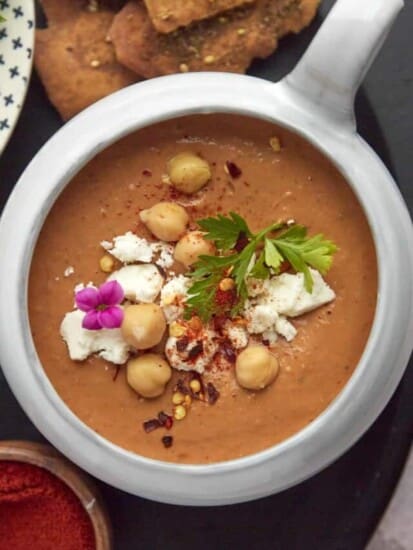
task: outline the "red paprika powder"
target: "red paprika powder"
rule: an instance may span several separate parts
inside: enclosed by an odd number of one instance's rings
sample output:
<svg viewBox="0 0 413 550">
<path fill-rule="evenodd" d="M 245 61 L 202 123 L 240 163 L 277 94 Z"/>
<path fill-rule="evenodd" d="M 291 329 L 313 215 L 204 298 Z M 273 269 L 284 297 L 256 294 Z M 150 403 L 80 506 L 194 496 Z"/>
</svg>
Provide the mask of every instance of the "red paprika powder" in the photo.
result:
<svg viewBox="0 0 413 550">
<path fill-rule="evenodd" d="M 93 525 L 76 494 L 63 482 L 45 469 L 29 464 L 11 461 L 0 461 L 0 550 L 94 550 L 96 546 Z"/>
</svg>

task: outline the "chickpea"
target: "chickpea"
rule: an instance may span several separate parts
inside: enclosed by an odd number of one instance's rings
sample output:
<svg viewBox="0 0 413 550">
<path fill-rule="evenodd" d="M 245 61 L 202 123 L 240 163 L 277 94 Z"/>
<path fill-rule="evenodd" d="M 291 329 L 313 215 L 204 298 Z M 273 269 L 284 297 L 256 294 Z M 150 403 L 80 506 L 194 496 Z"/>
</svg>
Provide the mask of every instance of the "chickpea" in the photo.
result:
<svg viewBox="0 0 413 550">
<path fill-rule="evenodd" d="M 211 178 L 211 171 L 208 162 L 191 152 L 183 152 L 170 159 L 167 165 L 167 170 L 171 183 L 180 191 L 187 194 L 191 194 L 196 192 L 206 185 Z"/>
<path fill-rule="evenodd" d="M 187 268 L 197 261 L 200 255 L 215 255 L 216 250 L 214 244 L 210 241 L 204 238 L 204 234 L 200 231 L 192 231 L 183 236 L 176 245 L 174 255 L 175 260 L 181 263 Z"/>
<path fill-rule="evenodd" d="M 185 209 L 181 206 L 172 202 L 160 202 L 149 208 L 140 212 L 140 219 L 157 238 L 164 241 L 178 241 L 185 232 L 189 221 L 189 217 Z"/>
<path fill-rule="evenodd" d="M 143 350 L 151 348 L 158 344 L 161 340 L 166 329 L 166 321 L 161 307 L 155 304 L 138 304 L 127 307 L 124 312 L 124 318 L 121 327 L 122 336 L 127 343 L 139 350 Z"/>
<path fill-rule="evenodd" d="M 263 389 L 272 383 L 277 376 L 279 369 L 278 359 L 264 346 L 258 345 L 252 345 L 243 350 L 237 357 L 235 369 L 236 379 L 241 387 L 251 390 L 259 390 Z"/>
<path fill-rule="evenodd" d="M 127 368 L 126 372 L 128 384 L 138 393 L 143 397 L 148 398 L 154 398 L 163 394 L 165 390 L 166 385 L 169 381 L 172 375 L 172 370 L 168 363 L 164 360 L 162 356 L 152 353 L 148 353 L 139 357 L 129 360 L 127 364 Z"/>
</svg>

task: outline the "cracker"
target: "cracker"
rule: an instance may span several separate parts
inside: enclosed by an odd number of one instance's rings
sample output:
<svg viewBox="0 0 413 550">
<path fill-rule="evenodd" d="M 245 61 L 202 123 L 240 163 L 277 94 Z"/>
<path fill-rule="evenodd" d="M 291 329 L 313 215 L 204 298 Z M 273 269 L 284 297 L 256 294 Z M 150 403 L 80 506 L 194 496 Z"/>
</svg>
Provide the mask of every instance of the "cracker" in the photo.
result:
<svg viewBox="0 0 413 550">
<path fill-rule="evenodd" d="M 106 38 L 115 13 L 108 11 L 89 12 L 81 10 L 79 2 L 73 2 L 78 4 L 76 15 L 73 10 L 64 22 L 50 12 L 52 18 L 50 28 L 36 31 L 35 65 L 51 102 L 65 121 L 88 106 L 109 94 L 138 81 L 137 75 L 131 72 L 117 62 L 113 46 Z M 63 8 L 74 0 L 58 0 L 53 3 Z M 51 6 L 53 2 L 49 0 L 43 4 Z"/>
<path fill-rule="evenodd" d="M 256 0 L 144 0 L 152 22 L 157 31 L 164 33 L 168 33 L 175 30 L 180 27 L 187 26 L 193 22 L 209 18 L 215 15 L 240 6 L 253 3 Z"/>
<path fill-rule="evenodd" d="M 311 23 L 315 16 L 319 7 L 321 0 L 301 0 L 299 3 L 299 9 L 293 9 L 280 20 L 277 31 L 278 37 L 280 38 L 290 33 L 298 34 L 300 32 Z"/>
<path fill-rule="evenodd" d="M 101 9 L 105 10 L 116 11 L 122 7 L 125 2 L 120 0 L 39 0 L 47 19 L 49 27 L 62 22 L 66 22 L 71 18 L 77 17 L 81 11 L 95 12 Z"/>
<path fill-rule="evenodd" d="M 267 57 L 277 48 L 278 38 L 289 32 L 297 32 L 307 25 L 314 16 L 320 0 L 257 0 L 256 4 L 227 12 L 224 16 L 219 16 L 192 25 L 187 29 L 181 29 L 169 34 L 160 34 L 155 29 L 142 2 L 130 1 L 115 17 L 109 34 L 115 46 L 117 56 L 120 62 L 133 71 L 146 78 L 179 72 L 196 71 L 220 71 L 240 73 L 245 72 L 253 59 Z"/>
</svg>

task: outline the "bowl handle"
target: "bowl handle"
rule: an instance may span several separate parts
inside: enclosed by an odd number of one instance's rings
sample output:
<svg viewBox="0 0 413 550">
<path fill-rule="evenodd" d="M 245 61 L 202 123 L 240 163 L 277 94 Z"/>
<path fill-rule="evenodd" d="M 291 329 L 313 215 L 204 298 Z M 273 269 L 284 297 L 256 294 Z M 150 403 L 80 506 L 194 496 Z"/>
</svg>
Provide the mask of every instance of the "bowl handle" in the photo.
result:
<svg viewBox="0 0 413 550">
<path fill-rule="evenodd" d="M 338 0 L 305 53 L 293 71 L 282 81 L 282 85 L 288 88 L 287 92 L 300 95 L 301 99 L 311 103 L 317 115 L 346 126 L 347 130 L 355 130 L 354 100 L 357 89 L 384 41 L 397 15 L 404 5 L 404 0 Z"/>
</svg>

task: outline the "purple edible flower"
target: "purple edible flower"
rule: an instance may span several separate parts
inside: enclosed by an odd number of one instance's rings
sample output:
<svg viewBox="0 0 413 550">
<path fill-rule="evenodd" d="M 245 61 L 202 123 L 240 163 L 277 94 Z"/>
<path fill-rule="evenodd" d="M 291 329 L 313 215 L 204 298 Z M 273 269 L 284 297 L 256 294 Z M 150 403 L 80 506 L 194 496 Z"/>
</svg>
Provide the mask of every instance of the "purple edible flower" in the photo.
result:
<svg viewBox="0 0 413 550">
<path fill-rule="evenodd" d="M 99 288 L 87 287 L 75 293 L 75 302 L 77 307 L 82 311 L 87 312 L 82 322 L 82 328 L 89 330 L 94 330 L 119 328 L 122 323 L 124 315 L 123 309 L 118 305 L 124 300 L 124 292 L 121 286 L 116 280 L 103 283 Z"/>
</svg>

